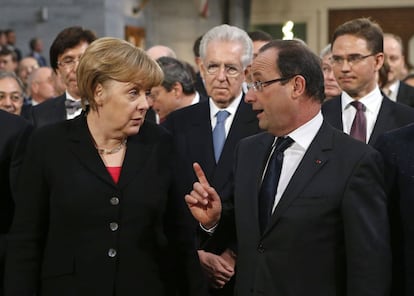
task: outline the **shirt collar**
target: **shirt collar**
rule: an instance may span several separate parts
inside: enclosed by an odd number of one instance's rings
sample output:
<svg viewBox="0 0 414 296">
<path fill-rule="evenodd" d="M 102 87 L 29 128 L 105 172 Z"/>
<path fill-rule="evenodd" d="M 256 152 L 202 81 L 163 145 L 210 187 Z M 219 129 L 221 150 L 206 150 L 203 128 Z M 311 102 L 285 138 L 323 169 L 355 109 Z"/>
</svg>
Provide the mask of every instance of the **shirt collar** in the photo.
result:
<svg viewBox="0 0 414 296">
<path fill-rule="evenodd" d="M 366 108 L 366 109 L 371 111 L 376 110 L 379 105 L 381 105 L 383 96 L 378 86 L 376 86 L 373 91 L 372 91 L 365 96 L 358 100 L 360 102 L 364 104 Z M 354 99 L 345 92 L 343 90 L 341 97 L 342 107 L 342 111 L 346 110 L 347 109 L 351 106 L 350 103 L 356 100 Z"/>
<path fill-rule="evenodd" d="M 295 141 L 294 145 L 299 145 L 302 149 L 307 150 L 317 133 L 322 125 L 323 119 L 321 112 L 320 110 L 317 115 L 316 115 L 310 120 L 306 123 L 293 131 L 287 135 L 285 135 L 290 137 Z"/>
<path fill-rule="evenodd" d="M 221 110 L 225 110 L 229 112 L 231 114 L 229 115 L 234 115 L 236 112 L 242 97 L 243 93 L 242 91 L 233 101 L 229 106 L 223 109 L 218 108 L 215 104 L 211 97 L 209 99 L 210 113 L 210 117 L 213 118 L 214 118 L 217 112 Z"/>
</svg>

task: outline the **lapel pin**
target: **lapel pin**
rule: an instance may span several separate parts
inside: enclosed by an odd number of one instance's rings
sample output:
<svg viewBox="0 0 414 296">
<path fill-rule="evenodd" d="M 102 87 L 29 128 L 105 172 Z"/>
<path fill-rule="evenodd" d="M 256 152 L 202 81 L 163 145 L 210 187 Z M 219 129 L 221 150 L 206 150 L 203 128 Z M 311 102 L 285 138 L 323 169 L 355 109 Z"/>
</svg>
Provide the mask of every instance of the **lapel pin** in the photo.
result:
<svg viewBox="0 0 414 296">
<path fill-rule="evenodd" d="M 321 160 L 317 159 L 315 161 L 316 164 L 320 164 L 323 162 Z"/>
</svg>

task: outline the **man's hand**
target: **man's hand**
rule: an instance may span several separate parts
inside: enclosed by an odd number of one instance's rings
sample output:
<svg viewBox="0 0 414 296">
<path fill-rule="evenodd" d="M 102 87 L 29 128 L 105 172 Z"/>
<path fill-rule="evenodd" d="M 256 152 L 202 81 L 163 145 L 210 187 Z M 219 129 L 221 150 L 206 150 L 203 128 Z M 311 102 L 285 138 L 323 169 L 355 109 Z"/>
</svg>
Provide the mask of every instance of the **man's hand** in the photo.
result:
<svg viewBox="0 0 414 296">
<path fill-rule="evenodd" d="M 221 256 L 200 250 L 198 252 L 201 265 L 206 273 L 210 281 L 211 286 L 218 289 L 223 288 L 224 285 L 233 277 L 234 273 L 234 265 L 230 263 L 230 264 Z"/>
<path fill-rule="evenodd" d="M 185 200 L 191 212 L 195 219 L 199 221 L 207 230 L 218 224 L 219 220 L 220 220 L 222 207 L 220 198 L 214 188 L 210 186 L 204 173 L 202 169 L 198 163 L 193 164 L 194 171 L 198 179 L 198 182 L 195 182 L 193 186 L 193 190 L 185 196 Z"/>
</svg>

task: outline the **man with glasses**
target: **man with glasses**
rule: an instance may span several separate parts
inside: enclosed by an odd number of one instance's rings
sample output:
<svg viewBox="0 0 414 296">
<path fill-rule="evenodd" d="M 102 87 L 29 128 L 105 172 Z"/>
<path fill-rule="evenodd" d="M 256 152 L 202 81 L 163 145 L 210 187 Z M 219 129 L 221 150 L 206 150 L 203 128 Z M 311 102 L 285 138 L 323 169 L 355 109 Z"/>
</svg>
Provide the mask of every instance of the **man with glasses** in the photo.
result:
<svg viewBox="0 0 414 296">
<path fill-rule="evenodd" d="M 363 296 L 388 295 L 390 280 L 391 257 L 389 247 L 386 197 L 382 184 L 381 155 L 371 147 L 353 139 L 329 125 L 321 115 L 321 104 L 324 99 L 324 80 L 319 58 L 305 44 L 297 40 L 274 40 L 263 46 L 251 67 L 252 81 L 248 86 L 250 91 L 256 94 L 248 99 L 259 120 L 259 126 L 268 132 L 242 139 L 237 148 L 234 166 L 234 211 L 224 211 L 220 196 L 202 171 L 202 165 L 194 164 L 194 170 L 198 179 L 185 199 L 192 214 L 213 237 L 236 232 L 238 243 L 237 249 L 236 296 L 266 295 L 285 295 L 306 296 L 310 295 Z"/>
<path fill-rule="evenodd" d="M 89 44 L 93 42 L 96 38 L 95 34 L 91 31 L 80 27 L 69 27 L 60 32 L 52 43 L 50 50 L 50 62 L 53 69 L 61 78 L 66 87 L 65 93 L 57 98 L 47 101 L 36 106 L 32 110 L 32 117 L 34 126 L 38 127 L 57 122 L 73 118 L 80 114 L 82 110 L 80 102 L 80 96 L 77 84 L 77 79 L 76 72 L 79 61 Z"/>
<path fill-rule="evenodd" d="M 252 42 L 246 32 L 236 27 L 225 25 L 221 25 L 213 28 L 203 35 L 200 46 L 200 55 L 201 59 L 200 70 L 204 79 L 206 91 L 210 95 L 209 99 L 199 103 L 170 113 L 164 125 L 172 132 L 179 158 L 177 172 L 178 195 L 182 201 L 182 197 L 191 190 L 193 183 L 196 179 L 192 167 L 193 162 L 198 162 L 202 164 L 208 177 L 220 193 L 223 201 L 224 210 L 230 207 L 230 198 L 232 189 L 230 181 L 235 147 L 240 139 L 260 132 L 256 115 L 250 106 L 244 102 L 244 95 L 242 89 L 247 67 L 251 64 L 253 47 Z M 231 235 L 225 235 L 209 240 L 199 242 L 199 253 L 200 261 L 209 279 L 211 295 L 233 295 L 233 286 L 231 280 L 234 274 L 236 253 L 235 246 L 235 237 Z M 188 222 L 195 230 L 199 226 L 192 220 Z"/>
<path fill-rule="evenodd" d="M 335 30 L 332 41 L 332 61 L 334 74 L 339 85 L 343 91 L 341 95 L 325 102 L 322 108 L 325 119 L 335 127 L 368 144 L 374 145 L 378 137 L 386 131 L 406 125 L 414 121 L 414 109 L 395 103 L 381 93 L 377 83 L 378 72 L 384 62 L 383 43 L 383 32 L 379 25 L 366 18 L 361 18 L 349 21 L 341 25 Z"/>
</svg>

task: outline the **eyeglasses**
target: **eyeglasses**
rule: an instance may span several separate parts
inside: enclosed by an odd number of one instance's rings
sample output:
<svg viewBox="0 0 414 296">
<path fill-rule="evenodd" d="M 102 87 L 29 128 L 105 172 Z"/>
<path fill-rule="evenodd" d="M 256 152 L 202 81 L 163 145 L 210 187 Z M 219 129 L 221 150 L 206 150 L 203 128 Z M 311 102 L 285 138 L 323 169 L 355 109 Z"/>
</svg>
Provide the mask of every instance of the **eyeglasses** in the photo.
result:
<svg viewBox="0 0 414 296">
<path fill-rule="evenodd" d="M 251 82 L 252 83 L 247 83 L 247 88 L 248 90 L 252 89 L 256 92 L 260 92 L 264 89 L 263 88 L 274 83 L 285 81 L 292 79 L 293 77 L 297 75 L 297 74 L 286 77 L 282 77 L 277 79 L 275 79 L 263 82 L 259 81 Z"/>
<path fill-rule="evenodd" d="M 66 69 L 72 69 L 75 65 L 75 64 L 79 63 L 80 59 L 80 57 L 75 59 L 76 58 L 67 57 L 69 58 L 65 58 L 57 63 L 60 66 Z"/>
<path fill-rule="evenodd" d="M 375 55 L 375 53 L 372 53 L 367 55 L 355 54 L 351 54 L 346 57 L 338 56 L 334 55 L 330 58 L 333 65 L 343 65 L 345 60 L 351 66 L 356 64 L 369 57 Z"/>
<path fill-rule="evenodd" d="M 208 64 L 206 68 L 207 73 L 211 75 L 215 75 L 219 73 L 221 71 L 222 67 L 223 65 L 226 76 L 231 77 L 237 77 L 242 71 L 236 65 L 226 64 L 219 64 L 211 63 L 213 64 Z"/>
<path fill-rule="evenodd" d="M 5 92 L 0 92 L 0 102 L 8 97 L 9 97 L 11 101 L 15 102 L 19 101 L 23 99 L 23 94 L 18 92 L 7 93 Z"/>
</svg>

